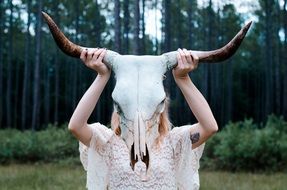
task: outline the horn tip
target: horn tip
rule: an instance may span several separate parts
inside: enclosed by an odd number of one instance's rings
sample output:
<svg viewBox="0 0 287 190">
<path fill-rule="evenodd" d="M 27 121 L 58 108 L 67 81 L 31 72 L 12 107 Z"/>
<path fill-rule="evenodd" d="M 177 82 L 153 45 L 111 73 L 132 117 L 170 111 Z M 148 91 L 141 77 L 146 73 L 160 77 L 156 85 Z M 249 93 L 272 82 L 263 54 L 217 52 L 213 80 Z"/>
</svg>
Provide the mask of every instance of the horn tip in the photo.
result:
<svg viewBox="0 0 287 190">
<path fill-rule="evenodd" d="M 42 11 L 41 10 L 42 15 L 46 21 L 48 19 L 49 17 L 49 16 L 46 12 Z"/>
<path fill-rule="evenodd" d="M 253 22 L 254 21 L 249 21 L 245 26 L 246 29 L 249 29 L 250 27 Z"/>
</svg>

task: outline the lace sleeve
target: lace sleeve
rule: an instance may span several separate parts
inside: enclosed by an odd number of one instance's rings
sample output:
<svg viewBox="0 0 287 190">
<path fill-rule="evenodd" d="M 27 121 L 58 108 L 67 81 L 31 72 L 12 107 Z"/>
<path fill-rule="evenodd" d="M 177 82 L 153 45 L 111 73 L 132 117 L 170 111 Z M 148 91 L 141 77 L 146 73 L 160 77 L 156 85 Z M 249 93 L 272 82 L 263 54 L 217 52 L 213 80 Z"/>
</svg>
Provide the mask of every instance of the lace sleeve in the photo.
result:
<svg viewBox="0 0 287 190">
<path fill-rule="evenodd" d="M 79 142 L 79 146 L 80 158 L 82 164 L 84 168 L 87 172 L 87 180 L 86 187 L 89 189 L 98 189 L 94 187 L 103 187 L 104 190 L 107 182 L 107 174 L 108 168 L 107 164 L 105 160 L 105 155 L 109 154 L 107 153 L 108 149 L 107 146 L 108 142 L 113 135 L 114 134 L 112 130 L 98 123 L 95 123 L 87 126 L 92 129 L 92 135 L 89 148 L 83 144 L 84 143 Z"/>
<path fill-rule="evenodd" d="M 190 138 L 190 130 L 192 126 L 193 125 L 187 125 L 185 126 L 173 128 L 170 134 L 171 134 L 171 141 L 174 151 L 174 157 L 176 164 L 176 170 L 177 184 L 180 190 L 181 189 L 185 189 L 198 190 L 199 188 L 199 177 L 198 173 L 199 165 L 199 161 L 202 155 L 204 148 L 204 144 L 203 144 L 198 147 L 194 149 L 192 149 L 192 144 Z"/>
<path fill-rule="evenodd" d="M 90 143 L 90 147 L 98 152 L 98 154 L 103 155 L 105 152 L 105 146 L 106 144 L 113 134 L 113 131 L 105 126 L 100 124 L 101 123 L 95 123 L 93 124 L 89 124 L 88 127 L 90 127 L 92 130 L 92 137 Z M 85 170 L 87 170 L 88 154 L 89 147 L 88 147 L 79 141 L 79 145 L 80 159 L 83 166 Z"/>
</svg>

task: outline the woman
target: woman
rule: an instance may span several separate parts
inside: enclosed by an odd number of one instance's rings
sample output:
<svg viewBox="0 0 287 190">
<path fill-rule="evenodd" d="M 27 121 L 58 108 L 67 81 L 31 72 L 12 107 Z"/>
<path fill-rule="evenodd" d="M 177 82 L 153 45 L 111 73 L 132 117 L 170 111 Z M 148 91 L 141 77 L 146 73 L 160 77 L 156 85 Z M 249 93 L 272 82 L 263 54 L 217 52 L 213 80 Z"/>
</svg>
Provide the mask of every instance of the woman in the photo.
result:
<svg viewBox="0 0 287 190">
<path fill-rule="evenodd" d="M 138 169 L 142 166 L 130 165 L 133 167 L 127 167 L 130 163 L 129 154 L 120 136 L 119 126 L 115 126 L 115 132 L 97 123 L 89 125 L 87 122 L 103 90 L 111 75 L 111 71 L 102 61 L 106 53 L 106 49 L 95 49 L 90 51 L 84 50 L 81 54 L 81 59 L 86 66 L 96 71 L 98 75 L 93 83 L 82 98 L 74 112 L 69 124 L 69 129 L 80 142 L 80 157 L 86 170 L 89 166 L 88 174 L 98 180 L 96 184 L 93 178 L 87 178 L 87 185 L 88 189 L 199 189 L 198 170 L 198 164 L 203 148 L 203 143 L 219 129 L 208 104 L 191 80 L 188 73 L 196 69 L 198 62 L 198 57 L 185 49 L 179 49 L 177 57 L 178 61 L 178 65 L 172 71 L 176 83 L 181 90 L 191 110 L 198 121 L 197 124 L 174 128 L 170 131 L 166 131 L 159 127 L 158 129 L 162 136 L 157 145 L 150 153 L 150 161 L 153 165 L 149 168 L 146 176 L 142 176 Z M 166 122 L 162 126 L 168 125 L 167 118 L 167 107 L 163 113 L 159 123 Z M 113 115 L 113 125 L 120 125 L 117 121 L 116 112 Z M 103 167 L 100 163 L 104 163 L 107 166 Z"/>
</svg>

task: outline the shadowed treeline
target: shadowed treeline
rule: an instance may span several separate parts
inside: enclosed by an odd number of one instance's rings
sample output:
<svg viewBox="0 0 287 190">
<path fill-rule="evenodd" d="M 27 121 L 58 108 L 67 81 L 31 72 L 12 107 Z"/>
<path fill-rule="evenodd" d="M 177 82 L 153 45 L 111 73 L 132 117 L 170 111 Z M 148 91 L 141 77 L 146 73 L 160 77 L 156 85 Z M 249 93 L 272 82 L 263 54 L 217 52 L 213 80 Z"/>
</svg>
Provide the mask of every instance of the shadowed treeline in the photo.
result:
<svg viewBox="0 0 287 190">
<path fill-rule="evenodd" d="M 16 0 L 0 0 L 0 128 L 40 129 L 49 123 L 58 124 L 68 122 L 77 103 L 97 74 L 86 68 L 79 60 L 71 58 L 63 54 L 56 46 L 48 29 L 41 16 L 41 10 L 49 13 L 66 35 L 74 42 L 84 46 L 97 47 L 105 47 L 123 54 L 151 54 L 156 55 L 179 48 L 184 48 L 196 50 L 209 50 L 219 48 L 228 42 L 247 21 L 245 15 L 238 13 L 237 7 L 227 1 L 221 1 L 225 5 L 220 6 L 213 0 L 206 1 L 199 5 L 196 0 L 162 0 L 144 1 L 118 0 L 114 1 L 100 0 L 87 0 L 81 1 L 69 0 Z M 287 65 L 286 60 L 287 34 L 287 13 L 286 0 L 259 0 L 249 4 L 251 17 L 254 21 L 252 27 L 243 43 L 236 54 L 226 62 L 217 64 L 201 64 L 197 70 L 191 73 L 191 77 L 208 101 L 220 126 L 231 120 L 236 121 L 251 117 L 258 123 L 266 120 L 269 114 L 282 115 L 287 119 Z M 179 125 L 194 122 L 194 119 L 182 95 L 169 72 L 164 82 L 171 99 L 170 117 L 173 123 Z M 111 94 L 115 79 L 111 79 L 104 91 L 90 121 L 109 122 L 112 109 Z"/>
</svg>

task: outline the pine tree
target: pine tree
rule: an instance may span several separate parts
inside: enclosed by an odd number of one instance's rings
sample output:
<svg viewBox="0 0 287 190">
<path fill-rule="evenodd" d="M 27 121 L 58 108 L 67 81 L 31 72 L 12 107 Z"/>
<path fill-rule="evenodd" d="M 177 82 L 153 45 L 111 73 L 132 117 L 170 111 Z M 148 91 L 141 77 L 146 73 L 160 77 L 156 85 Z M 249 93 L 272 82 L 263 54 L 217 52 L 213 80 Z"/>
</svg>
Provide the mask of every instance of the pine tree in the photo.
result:
<svg viewBox="0 0 287 190">
<path fill-rule="evenodd" d="M 24 76 L 23 83 L 22 98 L 21 117 L 21 126 L 22 130 L 24 130 L 26 126 L 26 122 L 27 114 L 30 113 L 26 111 L 27 107 L 28 93 L 28 88 L 29 84 L 28 84 L 30 76 L 30 68 L 31 70 L 30 63 L 30 45 L 31 47 L 30 30 L 29 32 L 31 21 L 31 0 L 27 0 L 27 23 L 26 27 L 25 46 L 25 57 Z"/>
<path fill-rule="evenodd" d="M 8 64 L 7 71 L 8 75 L 7 77 L 6 100 L 6 109 L 7 125 L 8 127 L 12 127 L 12 89 L 12 74 L 13 64 L 12 60 L 13 56 L 13 4 L 12 0 L 10 0 L 9 3 L 10 8 L 9 23 L 9 37 L 8 60 Z"/>
<path fill-rule="evenodd" d="M 42 36 L 41 32 L 42 20 L 41 14 L 42 8 L 42 0 L 39 0 L 37 3 L 37 7 L 36 34 L 36 48 L 35 57 L 34 76 L 33 95 L 33 101 L 32 120 L 32 130 L 35 130 L 39 125 L 39 120 L 40 100 L 40 69 L 41 49 L 41 41 Z"/>
</svg>

